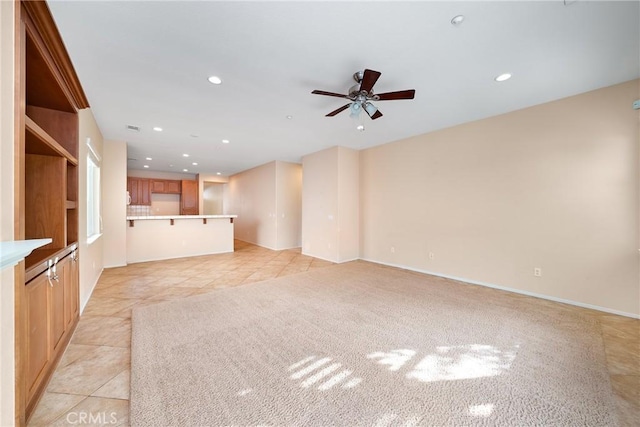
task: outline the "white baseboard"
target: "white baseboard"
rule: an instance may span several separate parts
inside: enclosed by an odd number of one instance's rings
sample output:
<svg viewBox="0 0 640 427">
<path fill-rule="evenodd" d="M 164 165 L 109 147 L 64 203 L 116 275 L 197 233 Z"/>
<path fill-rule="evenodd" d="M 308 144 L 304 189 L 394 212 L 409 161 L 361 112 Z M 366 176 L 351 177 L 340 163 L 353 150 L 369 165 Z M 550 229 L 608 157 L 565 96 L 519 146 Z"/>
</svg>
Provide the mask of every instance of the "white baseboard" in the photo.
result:
<svg viewBox="0 0 640 427">
<path fill-rule="evenodd" d="M 631 318 L 640 319 L 640 314 L 629 313 L 600 306 L 593 305 L 537 293 L 527 291 L 493 284 L 485 282 L 468 279 L 415 268 L 397 264 L 388 263 L 364 258 L 359 258 L 363 261 L 379 264 L 431 275 L 450 279 L 466 283 L 492 288 L 515 293 L 552 301 L 604 312 Z"/>
<path fill-rule="evenodd" d="M 115 268 L 125 267 L 129 264 L 125 263 L 124 264 L 106 265 L 105 264 L 104 269 Z"/>
</svg>

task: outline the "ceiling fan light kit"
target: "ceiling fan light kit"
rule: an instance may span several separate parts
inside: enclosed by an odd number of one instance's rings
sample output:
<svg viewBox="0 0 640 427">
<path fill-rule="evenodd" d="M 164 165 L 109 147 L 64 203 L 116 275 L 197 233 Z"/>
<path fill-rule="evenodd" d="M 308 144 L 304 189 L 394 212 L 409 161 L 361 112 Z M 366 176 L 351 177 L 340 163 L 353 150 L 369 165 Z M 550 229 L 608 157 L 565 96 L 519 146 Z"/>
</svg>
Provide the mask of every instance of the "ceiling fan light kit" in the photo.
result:
<svg viewBox="0 0 640 427">
<path fill-rule="evenodd" d="M 312 91 L 313 94 L 349 99 L 351 102 L 327 114 L 326 117 L 332 117 L 349 108 L 351 117 L 358 118 L 363 108 L 372 120 L 379 118 L 383 115 L 371 101 L 414 99 L 415 93 L 414 89 L 378 94 L 374 94 L 373 87 L 381 75 L 380 72 L 368 69 L 363 71 L 358 71 L 352 75 L 357 84 L 353 86 L 349 89 L 348 95 L 344 95 L 336 93 L 319 90 Z M 363 125 L 361 129 L 358 127 L 359 130 L 365 130 Z"/>
</svg>

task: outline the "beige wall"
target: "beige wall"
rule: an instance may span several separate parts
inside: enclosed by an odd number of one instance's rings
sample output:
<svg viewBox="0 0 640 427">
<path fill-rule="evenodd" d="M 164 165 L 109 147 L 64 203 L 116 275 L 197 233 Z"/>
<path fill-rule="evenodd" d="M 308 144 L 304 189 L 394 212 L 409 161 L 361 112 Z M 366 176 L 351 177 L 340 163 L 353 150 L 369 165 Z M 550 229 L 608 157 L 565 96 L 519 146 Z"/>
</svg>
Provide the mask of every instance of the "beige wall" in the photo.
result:
<svg viewBox="0 0 640 427">
<path fill-rule="evenodd" d="M 337 220 L 338 230 L 338 242 L 339 248 L 338 261 L 343 262 L 353 260 L 359 258 L 359 235 L 360 231 L 359 224 L 360 220 L 359 215 L 359 152 L 348 148 L 339 147 L 338 166 L 338 216 Z"/>
<path fill-rule="evenodd" d="M 239 215 L 235 222 L 235 235 L 237 239 L 272 249 L 276 248 L 277 243 L 276 238 L 277 234 L 276 225 L 276 189 L 275 185 L 276 171 L 276 161 L 239 173 L 230 177 L 228 186 L 229 194 L 229 207 L 224 209 L 230 214 Z"/>
<path fill-rule="evenodd" d="M 225 184 L 221 183 L 209 182 L 203 182 L 202 201 L 203 208 L 200 212 L 205 215 L 221 215 L 223 211 L 224 188 Z"/>
<path fill-rule="evenodd" d="M 282 249 L 297 248 L 301 246 L 301 224 L 302 208 L 301 204 L 302 190 L 302 165 L 300 164 L 278 161 L 276 163 L 276 214 L 277 236 L 276 248 L 280 250 Z"/>
<path fill-rule="evenodd" d="M 14 2 L 0 1 L 0 241 L 14 241 L 14 217 L 13 213 L 14 205 L 14 108 L 13 104 L 14 88 L 14 26 L 15 13 Z M 0 425 L 5 426 L 14 425 L 15 406 L 14 331 L 15 327 L 14 314 L 14 277 L 13 268 L 5 268 L 0 273 Z"/>
<path fill-rule="evenodd" d="M 632 102 L 640 97 L 639 81 L 634 81 L 556 101 L 361 151 L 361 258 L 486 284 L 636 315 L 640 313 L 638 238 L 639 232 L 639 113 L 631 108 Z M 542 277 L 533 277 L 534 267 L 542 268 Z"/>
<path fill-rule="evenodd" d="M 153 178 L 173 180 L 196 180 L 197 176 L 194 174 L 185 173 L 163 172 L 148 170 L 127 169 L 127 176 L 145 178 Z M 126 185 L 125 188 L 126 191 Z"/>
<path fill-rule="evenodd" d="M 102 170 L 103 156 L 103 138 L 90 109 L 83 109 L 78 112 L 79 120 L 79 194 L 79 242 L 80 296 L 81 311 L 85 307 L 103 270 L 103 240 L 102 236 L 90 243 L 87 240 L 87 159 L 88 151 L 87 140 L 90 139 L 92 146 L 97 152 L 101 159 L 101 184 L 105 183 Z M 101 217 L 104 210 L 104 201 L 102 198 L 101 209 Z"/>
<path fill-rule="evenodd" d="M 199 194 L 204 197 L 199 197 L 199 212 L 204 215 L 205 209 L 205 205 L 204 207 L 205 200 L 204 196 L 205 188 L 204 189 L 205 182 L 226 184 L 229 180 L 228 177 L 215 174 L 202 173 L 197 175 L 197 178 L 199 182 Z M 223 205 L 222 209 L 226 214 L 226 210 L 224 204 L 224 200 L 226 200 L 226 185 L 223 189 Z"/>
<path fill-rule="evenodd" d="M 127 150 L 126 142 L 120 141 L 104 141 L 103 148 L 103 161 L 101 167 L 103 195 L 103 222 L 104 226 L 103 243 L 103 260 L 105 268 L 122 266 L 126 266 L 126 202 Z"/>
<path fill-rule="evenodd" d="M 304 254 L 336 262 L 344 262 L 358 258 L 359 250 L 359 211 L 358 207 L 359 193 L 358 173 L 359 167 L 359 159 L 357 151 L 342 147 L 334 147 L 303 157 L 302 227 L 302 250 Z"/>
<path fill-rule="evenodd" d="M 274 161 L 229 177 L 229 183 L 225 186 L 224 213 L 237 215 L 235 231 L 235 238 L 275 250 L 287 249 L 300 246 L 300 237 L 301 209 L 300 205 L 301 177 L 301 168 L 299 164 L 278 161 Z"/>
</svg>

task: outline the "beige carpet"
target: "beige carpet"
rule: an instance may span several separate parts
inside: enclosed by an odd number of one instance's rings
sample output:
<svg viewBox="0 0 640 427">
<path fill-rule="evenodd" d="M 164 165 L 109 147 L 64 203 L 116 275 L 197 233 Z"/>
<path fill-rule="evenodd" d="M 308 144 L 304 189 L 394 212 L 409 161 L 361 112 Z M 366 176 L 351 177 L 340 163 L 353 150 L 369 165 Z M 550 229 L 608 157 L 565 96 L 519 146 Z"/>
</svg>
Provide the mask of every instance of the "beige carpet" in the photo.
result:
<svg viewBox="0 0 640 427">
<path fill-rule="evenodd" d="M 198 425 L 271 426 L 368 426 L 497 425 L 612 426 L 618 423 L 597 322 L 566 306 L 363 262 L 353 262 L 254 284 L 220 290 L 208 294 L 133 310 L 131 402 L 132 426 L 194 426 Z"/>
</svg>

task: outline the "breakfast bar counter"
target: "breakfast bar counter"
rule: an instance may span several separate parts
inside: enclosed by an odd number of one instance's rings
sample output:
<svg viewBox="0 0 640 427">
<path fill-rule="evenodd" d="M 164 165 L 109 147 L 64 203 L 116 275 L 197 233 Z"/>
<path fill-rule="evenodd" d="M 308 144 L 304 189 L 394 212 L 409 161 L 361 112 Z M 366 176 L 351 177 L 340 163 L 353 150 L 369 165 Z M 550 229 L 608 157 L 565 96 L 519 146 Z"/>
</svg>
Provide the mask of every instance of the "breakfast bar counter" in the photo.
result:
<svg viewBox="0 0 640 427">
<path fill-rule="evenodd" d="M 127 264 L 133 263 L 214 254 L 233 252 L 234 244 L 234 235 L 233 222 L 237 215 L 162 215 L 158 216 L 127 216 Z"/>
</svg>

